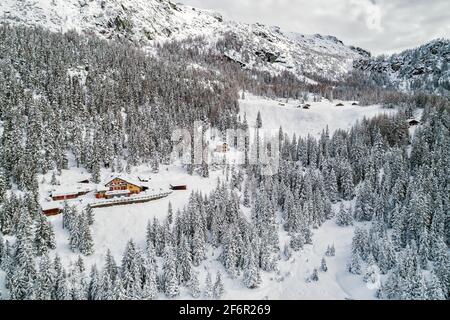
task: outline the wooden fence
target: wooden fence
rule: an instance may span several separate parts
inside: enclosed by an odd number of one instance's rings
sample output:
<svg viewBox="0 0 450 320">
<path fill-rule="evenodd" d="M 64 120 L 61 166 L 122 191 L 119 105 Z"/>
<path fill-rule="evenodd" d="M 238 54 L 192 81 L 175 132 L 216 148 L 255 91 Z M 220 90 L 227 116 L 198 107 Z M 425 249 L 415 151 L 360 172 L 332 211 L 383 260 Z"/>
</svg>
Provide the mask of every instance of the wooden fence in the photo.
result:
<svg viewBox="0 0 450 320">
<path fill-rule="evenodd" d="M 88 205 L 92 208 L 96 208 L 107 207 L 111 206 L 124 205 L 136 203 L 142 203 L 160 199 L 168 196 L 173 192 L 171 191 L 167 192 L 165 192 L 157 194 L 152 195 L 140 196 L 134 196 L 112 199 L 98 200 Z"/>
</svg>

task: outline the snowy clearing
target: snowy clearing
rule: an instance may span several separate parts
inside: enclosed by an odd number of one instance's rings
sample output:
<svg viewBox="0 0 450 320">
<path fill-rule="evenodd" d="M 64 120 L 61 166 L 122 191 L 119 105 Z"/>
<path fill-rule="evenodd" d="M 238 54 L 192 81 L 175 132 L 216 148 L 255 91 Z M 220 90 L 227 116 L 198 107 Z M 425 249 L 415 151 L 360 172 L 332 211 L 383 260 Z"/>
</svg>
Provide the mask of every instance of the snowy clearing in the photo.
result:
<svg viewBox="0 0 450 320">
<path fill-rule="evenodd" d="M 353 101 L 334 101 L 333 103 L 325 99 L 320 102 L 307 102 L 312 106 L 307 110 L 298 107 L 301 102 L 292 99 L 287 102 L 284 100 L 277 100 L 259 97 L 246 93 L 245 98 L 239 100 L 241 118 L 245 113 L 250 127 L 254 127 L 258 111 L 261 113 L 262 121 L 264 130 L 273 130 L 277 133 L 281 125 L 284 132 L 291 136 L 294 132 L 297 136 L 305 136 L 309 134 L 316 137 L 328 126 L 331 133 L 338 129 L 348 129 L 359 120 L 366 118 L 370 118 L 383 113 L 390 114 L 395 113 L 396 109 L 384 109 L 380 105 L 364 106 L 352 106 Z M 337 107 L 336 104 L 343 102 L 344 106 Z"/>
</svg>

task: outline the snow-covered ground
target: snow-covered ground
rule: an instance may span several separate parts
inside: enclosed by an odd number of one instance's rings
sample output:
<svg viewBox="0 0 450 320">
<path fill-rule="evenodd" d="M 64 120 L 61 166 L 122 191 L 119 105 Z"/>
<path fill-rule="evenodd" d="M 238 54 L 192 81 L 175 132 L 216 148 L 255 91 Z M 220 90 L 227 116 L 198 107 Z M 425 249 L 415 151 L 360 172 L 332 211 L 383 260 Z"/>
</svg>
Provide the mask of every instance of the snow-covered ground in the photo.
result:
<svg viewBox="0 0 450 320">
<path fill-rule="evenodd" d="M 303 250 L 293 253 L 289 260 L 278 262 L 279 273 L 262 273 L 263 284 L 260 288 L 252 290 L 244 289 L 237 283 L 225 283 L 227 291 L 224 299 L 293 299 L 312 300 L 375 299 L 375 290 L 368 289 L 360 276 L 355 276 L 347 272 L 347 265 L 351 252 L 351 244 L 354 231 L 354 227 L 339 227 L 331 220 L 326 222 L 318 229 L 314 230 L 313 244 L 305 246 Z M 324 256 L 328 267 L 328 272 L 319 272 L 319 282 L 310 282 L 306 281 L 311 274 L 314 268 L 319 269 L 321 260 Z M 325 257 L 325 252 L 328 246 L 334 244 L 337 254 L 333 257 Z"/>
<path fill-rule="evenodd" d="M 354 276 L 347 272 L 346 267 L 350 253 L 354 227 L 339 227 L 331 220 L 323 224 L 319 229 L 313 230 L 313 245 L 307 245 L 299 252 L 293 252 L 289 260 L 281 260 L 278 264 L 279 272 L 261 273 L 262 283 L 260 288 L 252 290 L 245 288 L 239 279 L 230 279 L 217 259 L 221 250 L 208 249 L 208 259 L 197 268 L 202 284 L 207 274 L 201 270 L 209 270 L 213 276 L 221 270 L 226 290 L 224 299 L 373 299 L 376 291 L 367 287 L 360 276 Z M 188 191 L 175 191 L 167 197 L 159 200 L 144 203 L 94 209 L 95 222 L 92 227 L 95 253 L 91 256 L 84 258 L 87 267 L 95 263 L 101 265 L 108 248 L 119 262 L 127 241 L 132 238 L 142 248 L 145 244 L 145 230 L 148 221 L 156 217 L 161 221 L 166 217 L 169 203 L 172 203 L 174 213 L 187 204 L 191 191 L 200 191 L 206 195 L 216 186 L 218 178 L 224 179 L 224 171 L 210 169 L 210 178 L 202 178 L 196 174 L 191 176 L 179 165 L 160 166 L 160 172 L 155 175 L 147 164 L 132 169 L 128 176 L 139 176 L 150 177 L 150 186 L 165 188 L 170 184 L 182 183 L 188 186 Z M 363 117 L 372 117 L 383 112 L 395 112 L 376 106 L 363 107 L 352 106 L 350 102 L 343 102 L 345 107 L 336 107 L 337 101 L 333 103 L 324 100 L 316 103 L 312 102 L 309 110 L 298 108 L 299 102 L 294 100 L 281 102 L 246 94 L 245 99 L 240 100 L 241 114 L 246 114 L 250 126 L 254 126 L 257 112 L 261 112 L 264 130 L 277 130 L 281 124 L 285 132 L 304 136 L 308 134 L 318 135 L 327 124 L 331 132 L 339 128 L 346 129 Z M 66 267 L 78 258 L 70 249 L 68 241 L 69 233 L 62 229 L 62 216 L 48 217 L 55 228 L 57 245 L 57 251 Z M 73 159 L 69 159 L 70 170 L 64 170 L 57 178 L 61 184 L 60 188 L 71 188 L 89 175 L 85 170 L 74 166 Z M 318 268 L 328 245 L 334 245 L 337 253 L 334 257 L 325 257 L 328 267 L 328 272 L 319 272 L 319 282 L 306 282 L 314 268 Z M 48 192 L 55 187 L 50 185 L 51 173 L 39 177 L 42 202 L 47 200 Z M 84 196 L 84 200 L 72 200 L 80 209 L 94 197 L 92 193 Z M 288 239 L 286 234 L 280 227 L 280 240 L 282 248 Z M 110 170 L 102 170 L 102 181 L 108 180 L 112 174 Z M 184 288 L 179 298 L 190 299 L 189 295 Z M 0 287 L 5 276 L 0 273 Z M 230 155 L 235 151 L 231 150 Z"/>
<path fill-rule="evenodd" d="M 354 227 L 340 227 L 331 219 L 323 224 L 319 229 L 313 230 L 313 245 L 307 245 L 299 252 L 293 251 L 290 260 L 281 260 L 278 265 L 279 272 L 261 272 L 262 284 L 260 288 L 251 290 L 244 287 L 239 279 L 230 279 L 221 264 L 217 259 L 221 250 L 208 249 L 207 259 L 197 269 L 200 273 L 201 284 L 205 281 L 207 269 L 214 277 L 217 271 L 221 271 L 226 291 L 224 299 L 373 299 L 375 292 L 366 287 L 361 277 L 357 277 L 347 272 L 346 267 L 350 254 Z M 145 203 L 94 209 L 95 221 L 92 230 L 95 252 L 92 256 L 84 257 L 86 265 L 89 266 L 95 263 L 101 265 L 106 252 L 109 248 L 116 260 L 120 261 L 127 240 L 132 239 L 141 247 L 145 247 L 145 229 L 148 221 L 156 217 L 161 221 L 166 217 L 169 201 L 172 203 L 174 213 L 186 204 L 191 191 L 198 190 L 207 194 L 216 186 L 217 178 L 223 178 L 223 170 L 210 171 L 210 178 L 205 179 L 197 175 L 190 176 L 179 166 L 161 166 L 159 174 L 152 174 L 150 168 L 143 166 L 134 169 L 130 175 L 142 175 L 151 177 L 151 183 L 155 185 L 181 181 L 189 186 L 187 191 L 176 191 L 167 198 Z M 68 232 L 62 229 L 62 216 L 49 217 L 55 229 L 58 253 L 66 267 L 78 257 L 69 249 Z M 306 282 L 314 268 L 318 268 L 328 245 L 335 245 L 336 255 L 332 257 L 326 257 L 328 272 L 319 272 L 319 282 Z M 58 179 L 67 184 L 74 183 L 84 176 L 81 169 L 64 170 Z M 190 299 L 187 289 L 182 289 L 179 299 Z M 281 245 L 287 240 L 286 233 L 280 229 Z M 111 173 L 105 170 L 101 174 L 107 178 Z M 160 294 L 159 299 L 165 299 L 164 295 Z M 79 200 L 74 200 L 72 204 L 78 204 Z M 0 282 L 3 277 L 0 273 Z M 51 178 L 47 175 L 46 180 Z"/>
<path fill-rule="evenodd" d="M 364 106 L 355 106 L 351 104 L 355 101 L 337 101 L 331 102 L 325 99 L 320 102 L 307 102 L 311 105 L 310 109 L 297 108 L 301 103 L 297 100 L 277 100 L 266 98 L 258 97 L 245 92 L 245 99 L 240 99 L 240 113 L 242 118 L 245 113 L 250 127 L 255 126 L 258 110 L 261 114 L 263 127 L 264 130 L 274 130 L 276 133 L 281 125 L 284 132 L 289 134 L 291 137 L 294 132 L 297 136 L 305 136 L 309 134 L 318 137 L 327 124 L 331 133 L 338 129 L 349 129 L 357 120 L 361 120 L 365 117 L 370 118 L 383 113 L 395 113 L 396 109 L 384 109 L 380 105 Z M 342 102 L 345 105 L 338 108 L 337 104 Z"/>
<path fill-rule="evenodd" d="M 216 185 L 218 176 L 222 176 L 222 171 L 210 171 L 210 178 L 206 179 L 196 175 L 189 175 L 181 166 L 161 166 L 159 174 L 152 174 L 151 169 L 144 165 L 133 169 L 129 176 L 140 175 L 151 177 L 150 183 L 154 186 L 167 186 L 171 183 L 175 184 L 180 182 L 189 186 L 187 191 L 175 191 L 167 197 L 156 201 L 111 207 L 94 208 L 95 220 L 92 230 L 95 253 L 91 256 L 85 258 L 85 262 L 89 265 L 95 263 L 102 263 L 104 255 L 109 248 L 116 259 L 120 260 L 127 241 L 132 238 L 138 245 L 145 245 L 145 234 L 147 222 L 155 217 L 163 221 L 167 214 L 170 201 L 172 204 L 174 213 L 188 202 L 191 191 L 199 191 L 205 194 L 209 193 Z M 67 230 L 62 230 L 62 215 L 48 217 L 55 228 L 58 253 L 66 266 L 77 257 L 70 249 L 68 239 L 69 235 Z M 57 176 L 60 183 L 69 186 L 74 184 L 85 176 L 82 169 L 73 168 L 69 170 L 63 170 L 61 176 Z M 53 187 L 47 184 L 41 185 L 41 197 L 43 202 L 48 190 Z M 81 209 L 86 202 L 76 199 L 67 202 L 76 205 Z M 103 182 L 111 176 L 111 172 L 107 170 L 102 170 Z M 51 173 L 45 176 L 45 181 L 50 181 Z M 80 199 L 93 197 L 92 193 Z"/>
</svg>

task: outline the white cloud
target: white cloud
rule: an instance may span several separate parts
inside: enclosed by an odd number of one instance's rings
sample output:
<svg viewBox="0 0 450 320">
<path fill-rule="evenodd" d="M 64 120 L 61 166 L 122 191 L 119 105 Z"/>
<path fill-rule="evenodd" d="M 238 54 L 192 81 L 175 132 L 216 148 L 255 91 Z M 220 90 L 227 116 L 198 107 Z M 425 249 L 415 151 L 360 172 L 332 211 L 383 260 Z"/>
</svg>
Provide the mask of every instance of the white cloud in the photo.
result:
<svg viewBox="0 0 450 320">
<path fill-rule="evenodd" d="M 350 0 L 351 12 L 354 16 L 362 15 L 365 21 L 366 25 L 369 30 L 373 30 L 378 32 L 382 32 L 383 30 L 381 23 L 382 14 L 381 9 L 378 4 L 370 0 Z"/>
</svg>

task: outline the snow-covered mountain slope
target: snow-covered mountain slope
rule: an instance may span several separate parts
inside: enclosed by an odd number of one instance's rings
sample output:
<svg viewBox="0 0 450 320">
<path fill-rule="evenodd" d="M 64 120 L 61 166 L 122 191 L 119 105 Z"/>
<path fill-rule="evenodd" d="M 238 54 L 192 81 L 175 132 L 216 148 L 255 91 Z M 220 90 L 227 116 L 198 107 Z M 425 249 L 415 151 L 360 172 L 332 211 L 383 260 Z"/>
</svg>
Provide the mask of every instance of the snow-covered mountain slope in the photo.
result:
<svg viewBox="0 0 450 320">
<path fill-rule="evenodd" d="M 165 0 L 7 0 L 0 3 L 0 15 L 3 20 L 21 23 L 27 25 L 39 25 L 56 32 L 61 31 L 75 30 L 81 33 L 92 34 L 108 39 L 121 38 L 126 38 L 138 44 L 144 44 L 152 40 L 183 33 L 183 36 L 193 36 L 201 33 L 203 28 L 222 19 L 203 9 L 200 16 L 196 11 L 183 8 Z"/>
<path fill-rule="evenodd" d="M 408 50 L 388 57 L 380 57 L 372 59 L 363 59 L 355 60 L 354 68 L 370 72 L 375 75 L 382 74 L 386 76 L 388 81 L 397 88 L 405 90 L 425 90 L 433 93 L 446 94 L 450 94 L 450 70 L 449 66 L 450 60 L 450 39 L 436 39 L 417 48 Z"/>
<path fill-rule="evenodd" d="M 79 32 L 99 36 L 106 39 L 127 39 L 138 45 L 146 46 L 163 39 L 186 39 L 190 37 L 204 36 L 210 45 L 228 58 L 238 62 L 244 67 L 251 68 L 277 73 L 288 69 L 297 75 L 314 74 L 327 79 L 339 79 L 351 69 L 353 61 L 364 57 L 369 54 L 360 48 L 348 47 L 334 37 L 317 35 L 310 36 L 293 33 L 284 33 L 277 27 L 270 27 L 260 24 L 249 24 L 225 21 L 220 14 L 210 11 L 172 3 L 166 0 L 5 0 L 0 2 L 0 21 L 35 26 L 42 26 L 56 32 L 64 32 L 73 29 Z M 220 46 L 216 44 L 219 39 L 225 39 Z"/>
</svg>

